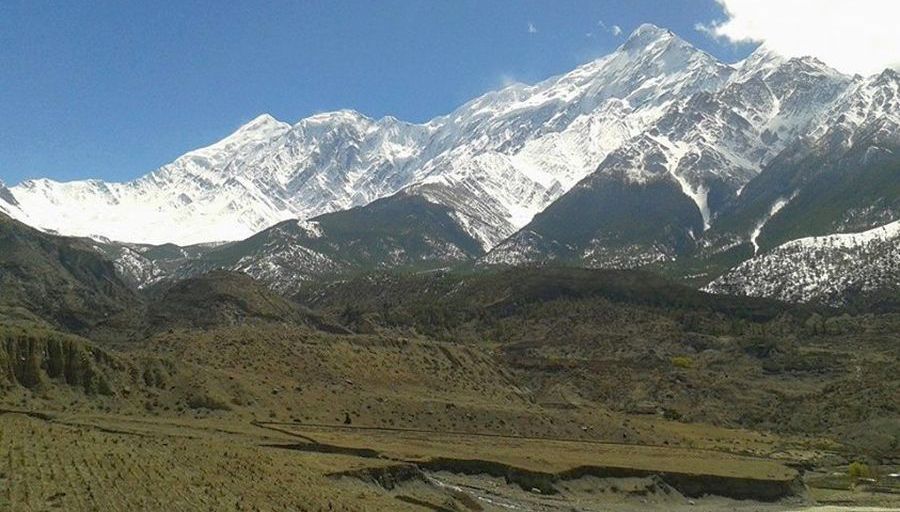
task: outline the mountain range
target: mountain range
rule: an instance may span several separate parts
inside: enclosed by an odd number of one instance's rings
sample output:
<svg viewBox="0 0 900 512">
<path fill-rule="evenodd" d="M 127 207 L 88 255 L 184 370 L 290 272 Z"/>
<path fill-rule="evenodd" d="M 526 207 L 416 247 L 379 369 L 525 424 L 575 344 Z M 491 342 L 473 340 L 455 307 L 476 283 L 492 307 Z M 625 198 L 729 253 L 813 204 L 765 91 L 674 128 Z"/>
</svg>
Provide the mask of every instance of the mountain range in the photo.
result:
<svg viewBox="0 0 900 512">
<path fill-rule="evenodd" d="M 244 271 L 283 292 L 314 276 L 388 267 L 434 268 L 458 264 L 483 266 L 557 263 L 598 268 L 656 267 L 697 281 L 709 290 L 840 304 L 857 291 L 896 286 L 896 228 L 900 214 L 900 75 L 891 69 L 870 77 L 844 75 L 812 57 L 784 58 L 762 46 L 741 63 L 723 63 L 662 28 L 643 24 L 613 53 L 535 85 L 515 84 L 472 100 L 451 113 L 418 125 L 388 117 L 376 120 L 350 110 L 319 114 L 289 125 L 264 114 L 213 145 L 189 153 L 132 182 L 30 180 L 8 188 L 0 184 L 0 212 L 46 232 L 79 237 L 113 261 L 121 279 L 138 287 L 221 268 Z M 854 276 L 836 284 L 833 275 L 850 276 Z"/>
</svg>

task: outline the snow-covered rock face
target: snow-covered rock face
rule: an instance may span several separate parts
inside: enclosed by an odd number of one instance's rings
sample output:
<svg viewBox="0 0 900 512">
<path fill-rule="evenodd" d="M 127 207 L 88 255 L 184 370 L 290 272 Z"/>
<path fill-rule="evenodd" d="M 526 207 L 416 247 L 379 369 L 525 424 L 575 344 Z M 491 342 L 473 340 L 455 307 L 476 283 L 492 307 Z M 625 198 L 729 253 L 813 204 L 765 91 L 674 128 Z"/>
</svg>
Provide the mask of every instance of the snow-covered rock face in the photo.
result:
<svg viewBox="0 0 900 512">
<path fill-rule="evenodd" d="M 459 218 L 487 248 L 528 222 L 530 218 L 589 172 L 609 153 L 657 119 L 672 101 L 698 91 L 718 89 L 733 70 L 662 29 L 645 24 L 615 53 L 533 86 L 517 84 L 473 100 L 452 113 L 418 125 L 387 118 L 375 121 L 351 110 L 316 115 L 290 126 L 264 114 L 218 143 L 191 152 L 140 179 L 123 184 L 93 180 L 60 183 L 49 180 L 30 180 L 10 189 L 21 208 L 11 214 L 32 225 L 70 235 L 103 236 L 119 241 L 182 244 L 241 239 L 288 218 L 303 218 L 365 204 L 408 187 L 457 209 Z"/>
<path fill-rule="evenodd" d="M 815 126 L 823 112 L 836 103 L 851 83 L 851 79 L 811 58 L 786 59 L 761 48 L 745 60 L 723 71 L 725 78 L 709 90 L 702 88 L 666 103 L 655 118 L 646 123 L 640 131 L 609 152 L 599 165 L 578 187 L 592 191 L 596 198 L 609 196 L 603 189 L 619 189 L 624 182 L 635 194 L 642 194 L 641 188 L 672 184 L 676 195 L 690 199 L 703 223 L 695 226 L 688 215 L 680 217 L 686 224 L 673 225 L 636 245 L 617 247 L 612 251 L 588 240 L 579 241 L 572 257 L 585 265 L 598 266 L 630 264 L 636 267 L 652 261 L 672 259 L 677 252 L 696 243 L 704 244 L 703 234 L 738 197 L 745 186 L 762 172 L 763 168 L 784 149 Z M 495 247 L 486 258 L 485 262 L 524 263 L 549 257 L 544 251 L 555 246 L 553 232 L 543 232 L 530 224 L 521 231 Z M 606 240 L 632 238 L 630 233 L 598 224 L 598 233 Z M 637 232 L 650 222 L 639 207 L 627 231 Z M 590 222 L 579 218 L 558 221 L 559 225 Z M 672 230 L 685 232 L 686 239 L 671 236 Z M 677 198 L 667 197 L 672 206 L 678 203 Z M 653 210 L 649 203 L 644 210 Z"/>
<path fill-rule="evenodd" d="M 830 105 L 811 118 L 801 144 L 789 151 L 782 167 L 790 172 L 792 162 L 799 162 L 797 174 L 789 174 L 791 191 L 771 200 L 768 214 L 761 218 L 749 237 L 754 249 L 754 257 L 738 265 L 708 285 L 707 291 L 775 298 L 792 302 L 812 302 L 840 306 L 853 299 L 882 291 L 900 290 L 900 222 L 898 216 L 896 189 L 897 152 L 900 146 L 900 76 L 892 69 L 868 78 L 855 78 Z M 816 230 L 835 234 L 794 239 L 762 251 L 757 241 L 762 231 L 775 219 L 793 227 L 808 221 L 809 211 L 824 224 Z M 813 208 L 804 210 L 802 205 L 785 219 L 778 219 L 779 213 L 793 205 L 800 197 Z M 827 206 L 833 217 L 821 213 L 823 208 L 815 208 L 821 196 L 829 202 Z M 860 191 L 862 200 L 841 201 Z M 853 180 L 843 180 L 844 176 L 851 176 Z"/>
<path fill-rule="evenodd" d="M 0 182 L 0 209 L 5 212 L 9 209 L 18 206 L 18 202 L 9 190 L 1 180 Z"/>
<path fill-rule="evenodd" d="M 876 143 L 880 140 L 895 144 L 900 143 L 900 73 L 891 69 L 887 69 L 880 74 L 863 79 L 857 79 L 832 106 L 819 116 L 817 125 L 811 130 L 811 137 L 827 145 L 848 147 L 856 143 L 859 137 L 867 137 L 875 139 Z"/>
<path fill-rule="evenodd" d="M 418 168 L 410 190 L 455 209 L 474 237 L 483 241 L 485 249 L 490 248 L 529 222 L 531 218 L 588 174 L 610 153 L 654 123 L 676 99 L 699 92 L 717 90 L 728 79 L 733 69 L 691 46 L 668 31 L 651 25 L 642 25 L 616 52 L 580 67 L 571 72 L 531 86 L 515 85 L 472 101 L 446 117 L 433 121 L 432 126 L 440 126 L 434 140 L 465 140 L 430 159 Z"/>
<path fill-rule="evenodd" d="M 768 297 L 794 302 L 808 302 L 813 301 L 839 306 L 853 293 L 866 293 L 882 289 L 900 287 L 900 220 L 863 232 L 804 238 L 785 243 L 762 255 L 750 259 L 709 284 L 706 289 L 712 292 Z"/>
<path fill-rule="evenodd" d="M 228 137 L 210 146 L 190 152 L 154 172 L 132 182 L 112 183 L 90 180 L 61 183 L 44 179 L 26 181 L 11 189 L 24 214 L 18 219 L 31 225 L 68 235 L 87 236 L 101 235 L 116 240 L 155 243 L 173 242 L 185 244 L 245 237 L 269 225 L 272 218 L 289 216 L 269 199 L 263 184 L 256 183 L 239 173 L 227 172 L 237 163 L 263 151 L 272 142 L 288 131 L 290 126 L 263 114 Z"/>
<path fill-rule="evenodd" d="M 642 133 L 628 141 L 613 152 L 613 157 L 603 162 L 597 172 L 616 174 L 625 180 L 641 183 L 655 179 L 676 180 L 684 194 L 695 202 L 708 229 L 719 207 L 738 194 L 742 187 L 760 172 L 763 166 L 799 135 L 804 134 L 822 111 L 834 102 L 850 83 L 849 78 L 810 58 L 787 60 L 760 50 L 745 60 L 721 89 L 710 93 L 700 92 L 675 103 Z"/>
</svg>

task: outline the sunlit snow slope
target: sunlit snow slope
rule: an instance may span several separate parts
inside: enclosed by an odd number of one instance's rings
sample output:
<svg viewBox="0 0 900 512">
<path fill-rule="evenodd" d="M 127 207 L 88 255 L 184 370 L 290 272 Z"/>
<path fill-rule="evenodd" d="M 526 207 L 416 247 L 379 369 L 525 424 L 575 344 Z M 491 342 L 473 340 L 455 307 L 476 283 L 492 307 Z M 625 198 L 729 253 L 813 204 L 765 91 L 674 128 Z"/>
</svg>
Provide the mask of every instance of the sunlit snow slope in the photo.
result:
<svg viewBox="0 0 900 512">
<path fill-rule="evenodd" d="M 120 241 L 184 244 L 241 239 L 288 218 L 305 218 L 364 204 L 409 187 L 415 193 L 452 208 L 460 223 L 487 249 L 515 231 L 594 168 L 605 156 L 657 120 L 673 102 L 699 91 L 713 91 L 725 84 L 734 69 L 695 49 L 666 30 L 644 24 L 616 52 L 567 73 L 532 86 L 517 84 L 475 99 L 450 114 L 420 125 L 389 118 L 374 120 L 352 111 L 331 112 L 304 119 L 292 126 L 264 114 L 216 144 L 186 154 L 170 164 L 130 183 L 113 183 L 91 180 L 62 183 L 44 179 L 27 181 L 8 189 L 19 207 L 4 206 L 10 214 L 34 226 L 68 235 L 101 236 Z"/>
<path fill-rule="evenodd" d="M 785 243 L 764 254 L 748 260 L 707 286 L 707 290 L 714 292 L 769 297 L 795 302 L 816 301 L 840 306 L 848 297 L 884 289 L 900 289 L 900 220 L 863 232 L 803 238 Z"/>
</svg>

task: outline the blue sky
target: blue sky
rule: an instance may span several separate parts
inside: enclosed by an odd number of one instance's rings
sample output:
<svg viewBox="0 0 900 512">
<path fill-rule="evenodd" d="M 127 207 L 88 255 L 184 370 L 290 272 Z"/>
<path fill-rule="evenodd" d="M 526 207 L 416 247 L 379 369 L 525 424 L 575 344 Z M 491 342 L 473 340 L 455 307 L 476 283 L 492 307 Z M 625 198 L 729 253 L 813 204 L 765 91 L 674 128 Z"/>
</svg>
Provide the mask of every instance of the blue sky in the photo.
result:
<svg viewBox="0 0 900 512">
<path fill-rule="evenodd" d="M 264 111 L 291 123 L 313 113 L 349 107 L 375 117 L 389 114 L 409 121 L 423 121 L 447 112 L 471 98 L 511 80 L 532 82 L 567 70 L 614 50 L 639 23 L 651 22 L 671 29 L 683 38 L 729 62 L 744 57 L 754 45 L 717 42 L 694 26 L 723 19 L 722 7 L 713 0 L 546 0 L 542 1 L 416 0 L 367 0 L 223 2 L 127 1 L 56 2 L 3 0 L 0 4 L 0 179 L 11 185 L 28 178 L 128 180 L 146 173 L 193 148 L 213 142 Z M 615 36 L 614 24 L 624 32 Z"/>
</svg>

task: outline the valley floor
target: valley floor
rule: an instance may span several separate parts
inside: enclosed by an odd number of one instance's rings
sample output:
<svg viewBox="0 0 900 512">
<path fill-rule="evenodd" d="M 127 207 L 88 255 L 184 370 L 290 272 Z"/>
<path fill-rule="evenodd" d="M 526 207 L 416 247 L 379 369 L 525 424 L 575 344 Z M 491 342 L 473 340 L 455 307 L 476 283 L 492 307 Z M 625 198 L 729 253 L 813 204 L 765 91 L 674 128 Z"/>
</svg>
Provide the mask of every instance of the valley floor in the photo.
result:
<svg viewBox="0 0 900 512">
<path fill-rule="evenodd" d="M 485 511 L 790 511 L 813 507 L 900 507 L 900 424 L 897 314 L 824 316 L 763 301 L 708 296 L 643 274 L 554 269 L 486 275 L 384 275 L 319 285 L 288 301 L 241 274 L 213 273 L 143 297 L 131 297 L 135 305 L 81 330 L 65 331 L 56 321 L 54 295 L 43 310 L 19 299 L 0 309 L 0 512 L 73 511 Z M 103 310 L 88 303 L 76 311 L 81 315 Z"/>
<path fill-rule="evenodd" d="M 0 510 L 21 511 L 56 510 L 378 510 L 414 511 L 567 510 L 673 510 L 820 511 L 879 510 L 871 507 L 900 507 L 900 494 L 793 487 L 794 494 L 772 503 L 723 497 L 691 497 L 694 483 L 701 483 L 707 491 L 761 493 L 791 485 L 798 473 L 779 459 L 746 456 L 715 449 L 629 445 L 600 442 L 346 426 L 254 421 L 227 415 L 203 418 L 41 413 L 7 410 L 0 414 Z"/>
</svg>

